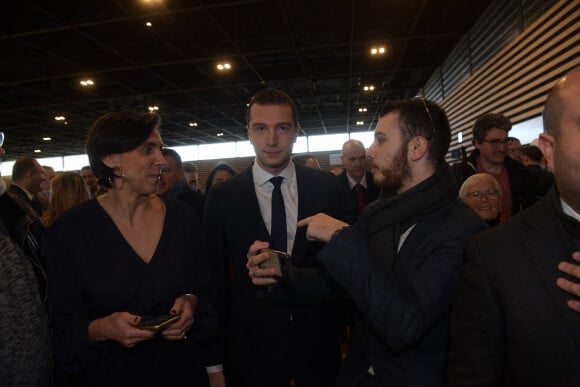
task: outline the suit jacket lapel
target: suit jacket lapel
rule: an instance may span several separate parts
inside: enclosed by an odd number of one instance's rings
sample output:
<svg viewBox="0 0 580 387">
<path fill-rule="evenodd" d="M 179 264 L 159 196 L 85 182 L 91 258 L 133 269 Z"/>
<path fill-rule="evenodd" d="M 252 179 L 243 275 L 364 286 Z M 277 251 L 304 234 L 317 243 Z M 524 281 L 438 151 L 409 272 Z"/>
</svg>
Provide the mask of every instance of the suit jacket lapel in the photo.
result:
<svg viewBox="0 0 580 387">
<path fill-rule="evenodd" d="M 248 229 L 253 230 L 252 233 L 261 237 L 255 239 L 268 241 L 270 236 L 261 213 L 255 190 L 252 172 L 252 168 L 251 166 L 240 174 L 241 184 L 239 184 L 239 206 L 243 207 L 241 219 L 239 219 Z"/>
<path fill-rule="evenodd" d="M 562 261 L 572 262 L 571 257 L 572 253 L 570 244 L 566 237 L 566 233 L 557 216 L 553 204 L 553 197 L 550 193 L 537 207 L 527 211 L 533 211 L 525 224 L 528 228 L 525 232 L 525 237 L 521 247 L 524 253 L 530 260 L 541 280 L 542 285 L 552 301 L 557 312 L 576 344 L 580 348 L 580 314 L 567 307 L 567 300 L 574 298 L 556 286 L 556 279 L 565 275 L 557 269 L 558 263 Z"/>
</svg>

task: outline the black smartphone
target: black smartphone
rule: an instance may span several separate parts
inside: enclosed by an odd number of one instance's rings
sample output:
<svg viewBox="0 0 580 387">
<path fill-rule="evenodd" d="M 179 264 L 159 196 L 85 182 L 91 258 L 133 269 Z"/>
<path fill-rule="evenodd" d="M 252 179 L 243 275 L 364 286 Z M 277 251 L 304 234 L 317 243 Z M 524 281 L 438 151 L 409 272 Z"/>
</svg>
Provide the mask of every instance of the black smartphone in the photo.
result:
<svg viewBox="0 0 580 387">
<path fill-rule="evenodd" d="M 276 269 L 276 277 L 282 278 L 289 276 L 291 264 L 289 254 L 286 252 L 270 249 L 269 248 L 260 250 L 260 253 L 267 252 L 269 255 L 269 259 L 264 261 L 258 265 L 263 269 L 272 267 Z"/>
<path fill-rule="evenodd" d="M 180 319 L 180 315 L 174 315 L 164 314 L 162 315 L 150 316 L 146 316 L 142 317 L 140 324 L 137 326 L 141 329 L 144 329 L 158 331 L 162 330 L 170 324 Z"/>
</svg>

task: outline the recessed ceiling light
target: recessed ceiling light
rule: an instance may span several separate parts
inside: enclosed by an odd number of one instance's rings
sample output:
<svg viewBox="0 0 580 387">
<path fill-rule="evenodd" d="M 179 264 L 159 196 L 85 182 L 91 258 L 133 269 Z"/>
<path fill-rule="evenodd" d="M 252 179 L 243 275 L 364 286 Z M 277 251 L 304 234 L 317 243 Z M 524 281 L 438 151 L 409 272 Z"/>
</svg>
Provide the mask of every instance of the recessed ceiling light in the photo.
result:
<svg viewBox="0 0 580 387">
<path fill-rule="evenodd" d="M 216 67 L 219 71 L 223 71 L 230 70 L 232 66 L 231 65 L 230 63 L 225 62 L 223 63 L 218 63 L 216 66 Z"/>
<path fill-rule="evenodd" d="M 56 116 L 53 118 L 57 121 L 64 121 L 66 118 L 63 116 Z"/>
<path fill-rule="evenodd" d="M 385 47 L 381 46 L 382 47 L 374 47 L 370 49 L 370 51 L 371 55 L 375 56 L 377 55 L 381 55 L 385 54 L 386 50 Z"/>
<path fill-rule="evenodd" d="M 364 121 L 357 121 L 356 124 L 357 126 L 361 126 L 364 125 Z"/>
<path fill-rule="evenodd" d="M 148 27 L 151 27 L 152 25 L 152 23 L 151 22 L 147 22 L 144 24 Z"/>
<path fill-rule="evenodd" d="M 43 137 L 42 139 L 45 141 L 51 141 L 52 140 L 51 137 Z"/>
<path fill-rule="evenodd" d="M 223 137 L 224 136 L 223 132 L 218 132 L 220 133 L 217 133 L 218 138 L 219 137 Z"/>
<path fill-rule="evenodd" d="M 359 108 L 358 111 L 361 112 L 367 112 L 367 108 L 365 107 L 361 108 Z"/>
<path fill-rule="evenodd" d="M 196 122 L 190 122 L 189 125 L 191 127 L 197 127 L 198 125 L 198 123 Z"/>
<path fill-rule="evenodd" d="M 159 107 L 157 106 L 149 106 L 148 109 L 150 113 L 151 113 L 155 112 L 159 110 Z"/>
<path fill-rule="evenodd" d="M 36 149 L 35 148 L 34 153 L 41 153 L 41 150 L 40 149 Z"/>
<path fill-rule="evenodd" d="M 86 80 L 81 80 L 80 83 L 83 87 L 89 87 L 94 85 L 94 81 L 90 79 L 84 79 Z"/>
<path fill-rule="evenodd" d="M 375 87 L 372 85 L 367 85 L 363 87 L 364 91 L 374 91 Z"/>
</svg>

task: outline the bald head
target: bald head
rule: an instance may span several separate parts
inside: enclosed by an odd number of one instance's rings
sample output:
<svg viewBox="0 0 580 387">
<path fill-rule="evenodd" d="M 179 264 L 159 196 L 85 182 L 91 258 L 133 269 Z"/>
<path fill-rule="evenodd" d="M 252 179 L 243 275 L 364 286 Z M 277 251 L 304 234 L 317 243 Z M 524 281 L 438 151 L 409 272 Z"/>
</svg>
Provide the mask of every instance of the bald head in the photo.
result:
<svg viewBox="0 0 580 387">
<path fill-rule="evenodd" d="M 347 141 L 343 145 L 341 155 L 341 160 L 342 164 L 345 168 L 347 175 L 359 183 L 366 172 L 365 164 L 366 158 L 366 151 L 362 141 L 352 139 Z"/>
<path fill-rule="evenodd" d="M 560 121 L 564 113 L 566 103 L 570 103 L 580 96 L 580 67 L 576 67 L 559 80 L 549 93 L 545 105 L 543 113 L 543 119 L 544 131 L 552 136 L 557 137 L 559 134 Z"/>
</svg>

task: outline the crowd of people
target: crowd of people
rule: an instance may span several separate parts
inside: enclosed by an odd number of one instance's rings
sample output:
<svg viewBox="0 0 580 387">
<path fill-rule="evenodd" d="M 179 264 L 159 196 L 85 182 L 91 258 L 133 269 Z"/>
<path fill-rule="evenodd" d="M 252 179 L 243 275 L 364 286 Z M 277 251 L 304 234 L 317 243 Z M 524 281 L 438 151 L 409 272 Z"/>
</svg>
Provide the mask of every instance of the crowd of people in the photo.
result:
<svg viewBox="0 0 580 387">
<path fill-rule="evenodd" d="M 354 138 L 344 143 L 341 153 L 342 171 L 336 175 L 322 169 L 315 155 L 291 156 L 299 130 L 297 107 L 284 91 L 268 88 L 255 93 L 246 109 L 248 137 L 255 151 L 254 163 L 240 173 L 223 161 L 214 166 L 202 192 L 197 167 L 163 146 L 161 118 L 154 113 L 114 112 L 100 117 L 89 130 L 86 145 L 90 165 L 77 172 L 55 172 L 27 156 L 16 160 L 9 189 L 0 177 L 0 367 L 0 385 L 69 386 L 156 386 L 173 385 L 250 387 L 291 386 L 574 386 L 580 377 L 580 67 L 558 81 L 547 97 L 543 113 L 544 129 L 536 144 L 523 144 L 509 135 L 510 118 L 498 113 L 484 113 L 473 123 L 473 152 L 452 166 L 446 161 L 452 132 L 445 112 L 437 103 L 421 98 L 387 102 L 382 107 L 370 149 Z"/>
</svg>

